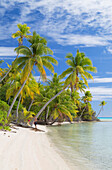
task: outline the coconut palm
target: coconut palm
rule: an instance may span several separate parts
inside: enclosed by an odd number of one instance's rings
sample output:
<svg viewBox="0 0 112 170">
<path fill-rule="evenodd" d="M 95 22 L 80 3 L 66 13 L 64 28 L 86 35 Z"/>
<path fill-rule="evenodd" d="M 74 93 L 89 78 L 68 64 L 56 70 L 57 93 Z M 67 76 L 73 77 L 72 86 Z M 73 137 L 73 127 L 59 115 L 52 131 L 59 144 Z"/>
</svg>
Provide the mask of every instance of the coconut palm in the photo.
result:
<svg viewBox="0 0 112 170">
<path fill-rule="evenodd" d="M 27 82 L 21 91 L 19 97 L 18 105 L 17 106 L 16 115 L 17 115 L 16 117 L 18 118 L 18 110 L 20 102 L 22 103 L 26 96 L 27 98 L 29 95 L 32 100 L 34 99 L 34 94 L 40 94 L 39 91 L 38 84 L 35 79 L 31 76 L 30 76 Z M 18 91 L 21 87 L 22 83 L 21 85 L 21 75 L 22 74 L 18 73 L 15 78 L 15 75 L 13 76 L 9 79 L 8 80 L 9 84 L 10 83 L 12 82 L 11 86 L 9 88 L 6 93 L 6 100 L 7 100 L 12 96 L 14 96 L 15 97 Z"/>
<path fill-rule="evenodd" d="M 47 107 L 44 112 L 42 112 L 41 116 L 38 118 L 45 116 L 45 122 L 42 121 L 43 124 L 50 124 L 50 125 L 54 123 L 55 121 L 59 119 L 59 120 L 63 121 L 63 119 L 66 119 L 72 121 L 72 119 L 75 115 L 76 116 L 77 111 L 76 108 L 77 108 L 73 101 L 72 100 L 69 94 L 68 90 L 66 91 L 65 91 L 52 101 Z M 43 105 L 59 91 L 63 88 L 62 86 L 62 82 L 60 82 L 59 78 L 56 73 L 55 73 L 53 77 L 52 76 L 52 80 L 48 81 L 47 86 L 45 86 L 45 89 L 42 97 L 42 92 L 38 98 L 36 98 L 37 101 L 33 104 L 38 106 L 39 107 Z M 49 123 L 50 122 L 52 123 Z"/>
<path fill-rule="evenodd" d="M 39 72 L 40 73 L 43 80 L 46 80 L 46 73 L 44 67 L 44 66 L 52 72 L 54 72 L 54 68 L 52 64 L 57 64 L 58 62 L 52 57 L 46 55 L 48 54 L 52 55 L 53 53 L 51 49 L 47 47 L 47 42 L 43 37 L 39 37 L 41 36 L 35 33 L 37 32 L 33 32 L 33 36 L 29 38 L 29 42 L 31 43 L 30 48 L 29 48 L 25 46 L 20 46 L 15 49 L 15 52 L 16 50 L 17 54 L 21 54 L 24 55 L 24 56 L 17 58 L 15 62 L 15 66 L 18 66 L 16 70 L 17 71 L 21 71 L 19 70 L 23 69 L 21 81 L 22 86 L 21 87 L 15 97 L 12 103 L 8 112 L 7 118 L 8 117 L 12 109 L 13 105 L 15 102 L 20 93 L 27 81 L 29 76 L 30 76 L 31 72 L 32 71 L 34 66 L 36 66 Z"/>
<path fill-rule="evenodd" d="M 104 106 L 108 103 L 104 101 L 103 101 L 98 105 L 101 106 L 101 107 L 99 111 L 99 112 L 96 117 L 98 117 L 102 110 L 103 110 L 103 106 Z"/>
<path fill-rule="evenodd" d="M 86 95 L 82 97 L 83 102 L 84 100 L 85 105 L 79 117 L 79 121 L 80 120 L 85 110 L 87 110 L 89 113 L 89 105 L 88 105 L 91 100 L 92 102 L 92 96 L 90 92 L 91 91 L 86 91 L 85 94 Z"/>
<path fill-rule="evenodd" d="M 63 83 L 64 82 L 60 81 L 59 76 L 57 76 L 57 73 L 53 73 L 55 74 L 52 76 L 51 75 L 52 79 L 47 81 L 46 84 L 45 88 L 43 88 L 43 87 L 40 83 L 40 94 L 37 98 L 36 96 L 36 100 L 34 104 L 34 105 L 38 105 L 37 104 L 41 106 L 44 106 L 47 101 L 48 103 L 49 99 L 50 99 L 63 89 Z M 48 114 L 47 115 L 47 110 L 46 113 L 46 118 Z"/>
<path fill-rule="evenodd" d="M 32 33 L 29 31 L 30 29 L 31 28 L 26 25 L 28 24 L 23 24 L 23 25 L 19 23 L 18 25 L 17 23 L 17 26 L 19 30 L 17 32 L 12 34 L 12 38 L 15 38 L 20 37 L 18 38 L 19 46 L 22 45 L 23 45 L 23 38 L 29 39 L 28 38 L 31 36 L 26 34 Z"/>
<path fill-rule="evenodd" d="M 96 72 L 96 67 L 93 67 L 91 60 L 87 57 L 86 58 L 84 53 L 80 53 L 78 49 L 77 51 L 76 58 L 75 56 L 74 58 L 72 53 L 70 53 L 66 56 L 67 60 L 66 62 L 70 67 L 61 74 L 60 77 L 63 78 L 68 75 L 69 75 L 65 82 L 65 85 L 64 86 L 70 85 L 71 87 L 71 92 L 73 92 L 74 87 L 77 91 L 78 89 L 78 84 L 81 77 L 85 84 L 85 85 L 89 86 L 88 85 L 87 79 L 93 79 L 92 75 L 88 72 Z M 79 77 L 80 75 L 80 79 Z"/>
<path fill-rule="evenodd" d="M 71 86 L 71 92 L 73 92 L 74 87 L 77 91 L 79 89 L 78 86 L 80 80 L 79 78 L 79 74 L 83 80 L 85 84 L 86 85 L 88 86 L 87 80 L 85 79 L 93 79 L 92 75 L 89 73 L 88 72 L 88 71 L 95 72 L 96 72 L 96 67 L 93 67 L 92 62 L 89 58 L 85 57 L 85 54 L 84 53 L 80 53 L 78 49 L 77 52 L 76 57 L 73 57 L 73 55 L 71 53 L 66 56 L 67 59 L 68 57 L 67 64 L 71 67 L 66 70 L 60 75 L 60 79 L 65 77 L 65 76 L 69 74 L 68 78 L 66 79 L 64 84 L 64 88 L 49 100 L 40 110 L 36 116 L 37 118 L 40 115 L 50 102 L 52 102 L 52 100 L 53 100 L 64 91 L 67 87 Z"/>
<path fill-rule="evenodd" d="M 74 116 L 77 112 L 76 111 L 76 104 L 75 106 L 71 100 L 69 100 L 71 99 L 67 100 L 67 96 L 66 92 L 64 92 L 54 100 L 52 106 L 53 110 L 52 108 L 52 116 L 54 120 L 51 124 L 52 124 L 58 119 L 60 119 L 62 122 L 64 119 L 68 119 L 69 118 L 71 122 L 73 119 L 72 113 Z"/>
<path fill-rule="evenodd" d="M 20 37 L 18 39 L 19 45 L 20 47 L 23 43 L 23 38 L 29 38 L 30 36 L 26 34 L 29 34 L 30 33 L 29 29 L 30 31 L 30 27 L 27 27 L 27 24 L 22 24 L 24 25 L 20 24 L 17 24 L 17 26 L 19 29 L 17 32 L 12 34 L 12 37 L 15 38 Z M 7 76 L 11 70 L 14 66 L 14 62 L 13 62 L 11 67 L 9 68 L 7 72 L 0 80 L 1 83 Z M 17 59 L 18 57 L 18 53 L 16 57 Z"/>
</svg>

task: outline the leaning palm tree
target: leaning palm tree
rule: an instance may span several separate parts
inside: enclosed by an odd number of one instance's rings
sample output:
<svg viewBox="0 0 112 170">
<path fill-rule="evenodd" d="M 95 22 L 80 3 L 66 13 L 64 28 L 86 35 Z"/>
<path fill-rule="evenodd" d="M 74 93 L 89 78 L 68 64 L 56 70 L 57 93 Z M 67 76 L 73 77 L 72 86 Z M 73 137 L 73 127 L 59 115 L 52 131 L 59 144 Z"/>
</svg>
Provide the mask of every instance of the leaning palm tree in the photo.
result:
<svg viewBox="0 0 112 170">
<path fill-rule="evenodd" d="M 98 105 L 101 106 L 101 110 L 100 108 L 99 112 L 96 117 L 98 117 L 102 110 L 103 110 L 103 106 L 107 104 L 107 102 L 103 101 Z"/>
<path fill-rule="evenodd" d="M 52 64 L 58 64 L 57 60 L 56 60 L 52 57 L 50 55 L 54 54 L 53 53 L 51 49 L 47 47 L 47 42 L 44 37 L 39 37 L 41 36 L 35 33 L 37 32 L 33 32 L 33 36 L 29 38 L 29 41 L 31 44 L 29 49 L 27 46 L 20 46 L 15 49 L 15 50 L 17 53 L 18 54 L 22 54 L 23 56 L 16 59 L 15 64 L 15 66 L 18 66 L 16 70 L 17 71 L 21 71 L 19 70 L 23 69 L 23 75 L 22 73 L 21 83 L 22 85 L 15 97 L 12 103 L 8 112 L 7 117 L 9 117 L 9 115 L 16 100 L 20 93 L 27 81 L 32 71 L 34 66 L 36 66 L 38 70 L 41 75 L 42 78 L 45 82 L 46 78 L 46 73 L 44 67 L 44 66 L 52 72 L 54 72 L 54 68 Z M 47 54 L 49 55 L 48 57 Z"/>
<path fill-rule="evenodd" d="M 78 84 L 80 80 L 79 76 L 81 77 L 84 82 L 84 84 L 88 86 L 87 78 L 88 79 L 93 79 L 92 75 L 88 72 L 96 72 L 96 67 L 93 67 L 92 62 L 87 56 L 86 58 L 84 53 L 80 53 L 78 49 L 77 51 L 76 58 L 75 56 L 74 58 L 72 53 L 70 53 L 66 56 L 67 60 L 66 62 L 70 67 L 61 74 L 60 77 L 63 78 L 68 75 L 69 75 L 65 82 L 65 85 L 63 86 L 68 86 L 66 85 L 70 84 L 71 90 L 72 93 L 74 89 L 77 90 L 78 90 Z"/>
<path fill-rule="evenodd" d="M 96 67 L 93 67 L 92 62 L 89 58 L 85 57 L 85 54 L 84 53 L 80 53 L 78 49 L 77 52 L 76 57 L 73 57 L 73 55 L 71 53 L 66 56 L 67 59 L 68 57 L 67 64 L 71 67 L 66 70 L 60 75 L 60 79 L 65 77 L 65 76 L 69 75 L 65 81 L 64 86 L 64 88 L 49 100 L 40 110 L 36 116 L 37 119 L 43 111 L 52 100 L 53 100 L 64 91 L 67 87 L 71 86 L 71 91 L 73 91 L 74 87 L 77 91 L 79 89 L 78 85 L 80 80 L 79 78 L 79 74 L 84 81 L 85 85 L 89 86 L 88 85 L 87 79 L 93 79 L 92 75 L 89 73 L 88 73 L 89 71 L 94 72 L 96 72 Z"/>
<path fill-rule="evenodd" d="M 28 38 L 31 36 L 28 35 L 26 35 L 30 33 L 29 29 L 30 31 L 30 27 L 27 27 L 27 24 L 22 24 L 24 25 L 20 24 L 17 24 L 17 26 L 19 29 L 17 32 L 12 34 L 12 38 L 15 38 L 20 37 L 18 39 L 19 45 L 20 47 L 23 43 L 23 38 Z M 7 76 L 13 67 L 14 66 L 14 62 L 13 61 L 12 65 L 7 72 L 0 80 L 1 83 Z M 18 57 L 18 53 L 15 60 L 15 62 Z"/>
<path fill-rule="evenodd" d="M 29 95 L 31 99 L 34 99 L 34 93 L 39 94 L 40 94 L 39 91 L 38 83 L 36 81 L 32 76 L 32 74 L 28 79 L 27 83 L 25 85 L 21 91 L 19 97 L 19 99 L 16 112 L 16 121 L 18 117 L 18 110 L 20 102 L 22 103 L 25 98 L 25 97 L 29 97 Z M 6 100 L 7 100 L 12 96 L 14 96 L 15 97 L 18 91 L 21 87 L 22 83 L 21 85 L 21 75 L 22 74 L 18 73 L 15 78 L 15 75 L 9 79 L 8 78 L 8 82 L 6 83 L 10 83 L 12 82 L 11 86 L 9 87 L 6 93 Z"/>
</svg>

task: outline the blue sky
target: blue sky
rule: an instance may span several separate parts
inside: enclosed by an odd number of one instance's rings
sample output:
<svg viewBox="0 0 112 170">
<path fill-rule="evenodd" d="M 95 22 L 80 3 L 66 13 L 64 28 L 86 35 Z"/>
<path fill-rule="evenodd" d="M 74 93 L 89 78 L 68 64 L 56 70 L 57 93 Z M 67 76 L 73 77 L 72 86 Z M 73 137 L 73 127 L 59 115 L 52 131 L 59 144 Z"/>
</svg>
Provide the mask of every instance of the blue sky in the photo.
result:
<svg viewBox="0 0 112 170">
<path fill-rule="evenodd" d="M 48 46 L 52 49 L 54 53 L 54 57 L 58 60 L 59 64 L 58 67 L 55 67 L 55 71 L 59 74 L 63 72 L 67 67 L 65 57 L 67 53 L 71 52 L 75 56 L 77 49 L 86 54 L 92 61 L 94 66 L 96 66 L 98 71 L 96 74 L 92 74 L 94 78 L 94 83 L 90 79 L 89 84 L 90 88 L 89 89 L 92 93 L 93 97 L 93 101 L 92 103 L 94 110 L 98 111 L 100 108 L 99 103 L 104 99 L 107 103 L 101 116 L 112 116 L 112 0 L 85 0 L 87 1 L 79 0 L 42 0 L 29 0 L 31 1 L 23 0 L 12 0 L 14 1 L 6 0 L 1 0 L 0 3 L 0 59 L 2 59 L 6 62 L 10 63 L 14 60 L 15 56 L 14 49 L 18 44 L 17 40 L 11 38 L 11 34 L 17 31 L 17 23 L 27 23 L 27 25 L 31 27 L 31 32 L 35 31 L 42 36 L 46 38 L 48 42 Z M 47 71 L 48 77 L 51 74 Z M 6 66 L 5 62 L 2 67 Z M 38 76 L 38 74 L 35 75 Z"/>
</svg>

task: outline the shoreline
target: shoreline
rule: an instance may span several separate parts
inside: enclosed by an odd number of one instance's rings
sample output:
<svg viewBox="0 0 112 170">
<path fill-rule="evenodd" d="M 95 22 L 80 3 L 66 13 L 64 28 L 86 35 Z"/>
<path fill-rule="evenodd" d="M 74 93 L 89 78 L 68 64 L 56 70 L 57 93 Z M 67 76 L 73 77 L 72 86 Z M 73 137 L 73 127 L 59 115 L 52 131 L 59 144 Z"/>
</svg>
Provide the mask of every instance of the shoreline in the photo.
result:
<svg viewBox="0 0 112 170">
<path fill-rule="evenodd" d="M 53 170 L 75 170 L 81 170 L 81 167 L 83 167 L 83 170 L 87 170 L 86 167 L 85 168 L 83 164 L 78 163 L 78 161 L 74 162 L 74 166 L 72 167 L 66 159 L 64 159 L 63 155 L 58 152 L 58 149 L 48 134 L 49 130 L 49 126 L 41 125 L 37 125 L 38 129 L 43 131 L 35 131 L 29 128 L 25 128 L 16 126 L 15 125 L 11 132 L 0 131 L 0 145 L 3 147 L 0 147 L 0 166 L 2 170 L 30 170 L 34 169 L 41 170 L 48 170 L 46 169 Z M 66 122 L 65 122 L 60 125 L 68 124 L 70 123 Z M 104 122 L 102 121 L 97 121 L 100 122 Z M 82 122 L 77 122 L 80 123 L 84 123 Z M 57 124 L 54 125 L 57 126 Z"/>
<path fill-rule="evenodd" d="M 48 129 L 47 127 L 42 125 L 38 125 L 38 129 L 46 131 L 44 132 L 40 132 L 36 131 L 36 132 L 32 130 L 27 128 L 17 127 L 10 132 L 8 132 L 0 131 L 0 145 L 3 147 L 0 147 L 0 166 L 2 170 L 30 170 L 34 169 L 41 170 L 45 170 L 49 169 L 50 170 L 69 170 L 71 169 L 62 157 L 56 152 L 55 148 L 53 148 L 53 144 L 47 135 Z M 79 170 L 77 166 L 75 169 L 75 170 Z"/>
</svg>

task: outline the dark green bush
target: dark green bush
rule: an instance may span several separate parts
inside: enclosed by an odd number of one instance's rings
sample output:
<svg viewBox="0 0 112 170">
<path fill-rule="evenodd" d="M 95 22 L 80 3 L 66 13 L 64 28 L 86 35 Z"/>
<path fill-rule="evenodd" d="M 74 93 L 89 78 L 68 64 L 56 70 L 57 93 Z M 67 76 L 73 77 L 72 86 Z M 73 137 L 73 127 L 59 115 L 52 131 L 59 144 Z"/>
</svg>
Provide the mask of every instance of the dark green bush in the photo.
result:
<svg viewBox="0 0 112 170">
<path fill-rule="evenodd" d="M 0 129 L 9 130 L 10 130 L 9 125 L 9 123 L 7 119 L 7 113 L 9 109 L 9 105 L 5 102 L 0 100 Z"/>
<path fill-rule="evenodd" d="M 7 130 L 11 131 L 10 130 L 9 123 L 7 119 L 7 112 L 5 111 L 0 110 L 0 129 L 4 130 L 2 129 Z"/>
<path fill-rule="evenodd" d="M 2 111 L 6 111 L 7 113 L 9 109 L 9 105 L 5 102 L 1 100 L 0 101 L 0 110 Z"/>
</svg>

